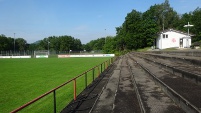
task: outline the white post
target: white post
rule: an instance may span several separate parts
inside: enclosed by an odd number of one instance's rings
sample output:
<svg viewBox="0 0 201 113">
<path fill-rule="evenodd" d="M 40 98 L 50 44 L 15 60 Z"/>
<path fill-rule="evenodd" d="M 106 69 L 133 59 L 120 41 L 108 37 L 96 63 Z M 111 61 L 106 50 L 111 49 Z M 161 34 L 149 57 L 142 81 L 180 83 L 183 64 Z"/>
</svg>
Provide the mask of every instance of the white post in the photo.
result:
<svg viewBox="0 0 201 113">
<path fill-rule="evenodd" d="M 187 33 L 188 37 L 187 36 L 186 40 L 186 48 L 188 44 L 187 43 L 190 43 L 188 42 L 187 41 L 189 39 L 187 39 L 190 35 L 189 34 L 189 28 L 194 26 L 195 25 L 190 25 L 188 21 L 188 24 L 183 26 L 188 28 L 188 35 Z"/>
<path fill-rule="evenodd" d="M 189 27 L 188 28 L 188 37 L 189 35 Z M 188 24 L 189 25 L 189 21 Z"/>
<path fill-rule="evenodd" d="M 195 25 L 190 25 L 188 21 L 188 24 L 183 26 L 188 28 L 188 37 L 189 35 L 189 28 L 194 26 Z"/>
</svg>

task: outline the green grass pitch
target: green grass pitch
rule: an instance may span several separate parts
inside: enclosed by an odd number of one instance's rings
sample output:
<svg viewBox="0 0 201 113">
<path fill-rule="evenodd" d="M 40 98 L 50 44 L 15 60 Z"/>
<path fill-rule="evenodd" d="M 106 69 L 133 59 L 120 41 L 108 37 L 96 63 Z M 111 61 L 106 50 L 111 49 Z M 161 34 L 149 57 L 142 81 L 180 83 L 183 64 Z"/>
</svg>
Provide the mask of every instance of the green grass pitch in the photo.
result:
<svg viewBox="0 0 201 113">
<path fill-rule="evenodd" d="M 0 113 L 5 113 L 9 112 L 18 107 L 28 102 L 46 92 L 56 87 L 78 75 L 103 62 L 111 58 L 60 58 L 62 59 L 54 58 L 49 58 L 47 59 L 0 59 Z M 58 113 L 73 97 L 73 83 L 71 83 L 63 87 L 56 92 L 57 100 L 57 107 Z M 52 103 L 53 99 L 51 99 L 53 95 L 51 94 L 44 98 L 37 102 L 36 101 L 34 108 L 39 111 L 32 111 L 34 112 L 38 112 L 42 109 L 43 112 L 53 112 L 53 107 Z M 84 78 L 80 78 L 77 80 L 78 92 L 83 89 L 84 85 Z M 33 106 L 29 106 L 27 109 L 31 108 Z M 91 78 L 89 73 L 88 78 Z M 23 112 L 27 112 L 26 110 Z"/>
</svg>

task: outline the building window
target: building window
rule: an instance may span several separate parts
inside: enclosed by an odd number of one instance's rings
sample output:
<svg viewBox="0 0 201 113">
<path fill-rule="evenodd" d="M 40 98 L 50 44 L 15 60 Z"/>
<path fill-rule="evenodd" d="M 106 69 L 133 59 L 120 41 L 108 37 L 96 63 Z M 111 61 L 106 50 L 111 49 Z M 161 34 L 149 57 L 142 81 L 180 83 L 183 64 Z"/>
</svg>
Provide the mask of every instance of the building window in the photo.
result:
<svg viewBox="0 0 201 113">
<path fill-rule="evenodd" d="M 163 38 L 165 38 L 165 34 L 163 34 Z"/>
<path fill-rule="evenodd" d="M 168 38 L 168 34 L 166 34 L 166 38 Z"/>
</svg>

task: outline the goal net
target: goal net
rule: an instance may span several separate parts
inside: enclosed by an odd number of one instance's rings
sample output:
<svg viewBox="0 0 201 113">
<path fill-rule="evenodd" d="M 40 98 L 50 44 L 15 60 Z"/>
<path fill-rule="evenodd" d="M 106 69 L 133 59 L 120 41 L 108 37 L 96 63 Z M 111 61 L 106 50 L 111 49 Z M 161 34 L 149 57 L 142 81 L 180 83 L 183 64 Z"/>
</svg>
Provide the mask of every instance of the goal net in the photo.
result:
<svg viewBox="0 0 201 113">
<path fill-rule="evenodd" d="M 42 50 L 38 51 L 34 51 L 34 58 L 48 58 L 49 52 L 48 50 Z"/>
</svg>

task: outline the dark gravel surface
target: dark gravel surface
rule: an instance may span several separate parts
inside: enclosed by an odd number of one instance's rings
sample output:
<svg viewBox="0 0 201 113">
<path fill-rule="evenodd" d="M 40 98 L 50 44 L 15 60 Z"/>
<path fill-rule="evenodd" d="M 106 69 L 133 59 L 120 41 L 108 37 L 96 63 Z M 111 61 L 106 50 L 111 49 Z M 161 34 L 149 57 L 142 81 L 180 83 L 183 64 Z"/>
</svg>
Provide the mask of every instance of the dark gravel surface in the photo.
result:
<svg viewBox="0 0 201 113">
<path fill-rule="evenodd" d="M 199 108 L 201 108 L 201 86 L 194 83 L 187 81 L 189 80 L 179 78 L 163 77 L 165 78 L 161 80 L 166 83 L 166 84 L 172 88 L 180 94 L 194 105 Z M 177 84 L 179 83 L 180 85 Z"/>
<path fill-rule="evenodd" d="M 167 95 L 163 93 L 159 87 L 151 80 L 145 72 L 126 55 L 124 55 L 117 61 L 106 71 L 98 78 L 85 90 L 78 96 L 78 100 L 72 102 L 60 113 L 89 113 L 90 111 L 93 113 L 139 113 L 141 112 L 140 108 L 134 87 L 133 82 L 131 78 L 133 72 L 135 74 L 134 78 L 136 80 L 140 95 L 144 105 L 147 113 L 183 113 L 183 110 L 177 106 L 175 104 Z M 201 85 L 199 85 L 190 81 L 169 73 L 154 65 L 132 54 L 128 55 L 135 59 L 140 63 L 141 63 L 153 73 L 170 87 L 184 97 L 189 101 L 199 108 L 201 108 Z M 185 62 L 185 66 L 181 61 L 178 62 L 171 59 L 166 62 L 170 64 L 173 60 L 175 66 L 183 69 L 190 67 L 192 67 L 189 71 L 193 71 L 194 66 Z M 165 61 L 165 59 L 161 59 L 155 58 L 157 60 Z M 129 64 L 132 69 L 132 74 L 129 68 Z M 195 73 L 199 73 L 199 67 L 197 72 L 197 68 Z M 181 68 L 179 65 L 183 65 Z"/>
<path fill-rule="evenodd" d="M 126 59 L 124 58 L 121 66 L 121 70 L 119 82 L 119 86 L 116 94 L 115 101 L 114 105 L 115 107 L 113 111 L 115 113 L 140 113 L 141 111 L 140 112 L 140 108 L 137 98 L 136 93 L 134 89 L 134 87 L 132 83 L 131 77 L 132 75 L 130 71 L 126 62 Z"/>
<path fill-rule="evenodd" d="M 142 63 L 147 65 L 143 65 L 146 67 L 159 78 L 170 87 L 185 98 L 195 106 L 198 108 L 201 108 L 201 85 L 195 83 L 191 81 L 167 72 L 168 71 L 165 71 L 155 65 L 152 65 L 148 62 L 141 59 Z M 172 61 L 174 65 L 177 61 L 172 60 Z M 185 68 L 183 66 L 180 61 L 181 68 L 182 66 L 183 68 L 184 70 Z M 170 61 L 166 61 L 170 64 L 172 63 Z M 184 63 L 187 65 L 191 65 L 192 64 L 188 64 Z M 191 71 L 188 69 L 186 69 L 189 72 Z M 165 63 L 165 59 L 163 62 Z M 179 63 L 177 66 L 179 67 Z M 146 57 L 149 58 L 151 57 Z M 157 60 L 156 58 L 155 60 Z M 193 70 L 192 72 L 194 72 Z M 138 58 L 139 60 L 139 57 Z"/>
<path fill-rule="evenodd" d="M 137 63 L 132 63 L 134 62 L 130 61 L 131 65 L 135 80 L 137 84 L 141 98 L 147 113 L 184 113 L 184 111 L 180 108 L 164 93 L 163 92 L 160 88 L 160 87 L 155 84 L 155 83 L 146 72 L 142 69 L 141 68 Z M 136 61 L 139 61 L 141 63 L 139 59 Z"/>
<path fill-rule="evenodd" d="M 166 55 L 147 54 L 142 54 L 140 55 L 146 58 L 148 58 L 154 61 L 160 62 L 168 65 L 171 66 L 181 69 L 195 73 L 201 75 L 201 64 L 199 65 L 197 65 L 197 62 L 201 62 L 201 58 L 197 57 L 189 57 L 181 56 L 183 57 L 179 56 L 181 57 L 177 56 L 169 55 L 166 54 Z M 178 59 L 179 58 L 181 59 Z"/>
</svg>

